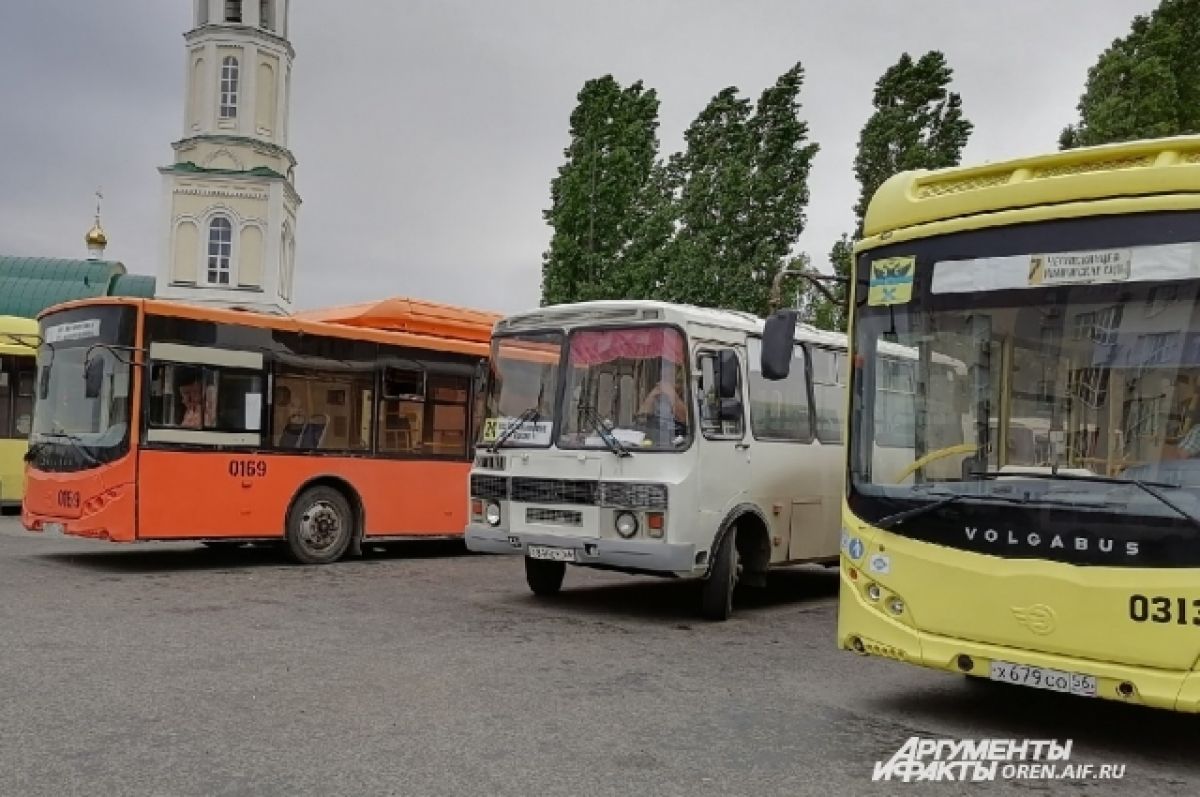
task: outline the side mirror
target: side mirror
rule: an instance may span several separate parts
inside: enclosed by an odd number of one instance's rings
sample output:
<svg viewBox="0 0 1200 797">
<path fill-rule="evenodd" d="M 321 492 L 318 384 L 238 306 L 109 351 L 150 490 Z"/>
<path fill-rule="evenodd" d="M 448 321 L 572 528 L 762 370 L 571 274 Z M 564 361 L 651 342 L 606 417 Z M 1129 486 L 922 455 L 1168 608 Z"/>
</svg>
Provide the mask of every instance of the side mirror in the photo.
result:
<svg viewBox="0 0 1200 797">
<path fill-rule="evenodd" d="M 732 350 L 724 349 L 719 352 L 718 369 L 718 398 L 723 399 L 736 399 L 738 391 L 739 377 L 739 365 L 736 353 Z"/>
<path fill-rule="evenodd" d="M 740 401 L 735 398 L 721 398 L 718 407 L 718 420 L 721 422 L 728 422 L 735 423 L 740 421 L 742 416 L 742 405 Z"/>
<path fill-rule="evenodd" d="M 795 331 L 797 323 L 797 313 L 793 310 L 781 310 L 768 318 L 765 323 L 761 352 L 761 371 L 765 379 L 775 381 L 786 379 L 789 375 L 793 356 Z"/>
<path fill-rule="evenodd" d="M 39 399 L 44 400 L 48 398 L 49 393 L 50 369 L 48 365 L 42 367 L 39 373 L 37 390 Z"/>
<path fill-rule="evenodd" d="M 92 399 L 100 397 L 102 390 L 104 371 L 104 360 L 98 357 L 88 359 L 85 368 L 84 378 L 85 380 L 85 398 Z"/>
</svg>

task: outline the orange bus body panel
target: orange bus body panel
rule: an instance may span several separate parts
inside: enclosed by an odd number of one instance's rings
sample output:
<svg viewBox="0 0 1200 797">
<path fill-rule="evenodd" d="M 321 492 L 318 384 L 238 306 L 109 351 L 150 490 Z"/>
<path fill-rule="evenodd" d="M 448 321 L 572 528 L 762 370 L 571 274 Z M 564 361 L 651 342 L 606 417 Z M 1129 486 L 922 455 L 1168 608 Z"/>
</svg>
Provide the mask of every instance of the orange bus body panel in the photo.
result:
<svg viewBox="0 0 1200 797">
<path fill-rule="evenodd" d="M 366 536 L 460 536 L 467 524 L 466 486 L 470 462 L 407 461 L 318 455 L 251 454 L 231 452 L 185 452 L 145 450 L 140 451 L 139 540 L 221 538 L 283 538 L 289 505 L 304 485 L 318 479 L 338 479 L 359 496 L 364 515 Z"/>
<path fill-rule="evenodd" d="M 60 523 L 65 534 L 122 542 L 136 541 L 136 503 L 137 499 L 135 455 L 131 453 L 116 462 L 85 471 L 70 473 L 37 472 L 33 478 L 26 478 L 22 517 L 25 527 L 34 531 L 44 531 L 46 523 Z"/>
</svg>

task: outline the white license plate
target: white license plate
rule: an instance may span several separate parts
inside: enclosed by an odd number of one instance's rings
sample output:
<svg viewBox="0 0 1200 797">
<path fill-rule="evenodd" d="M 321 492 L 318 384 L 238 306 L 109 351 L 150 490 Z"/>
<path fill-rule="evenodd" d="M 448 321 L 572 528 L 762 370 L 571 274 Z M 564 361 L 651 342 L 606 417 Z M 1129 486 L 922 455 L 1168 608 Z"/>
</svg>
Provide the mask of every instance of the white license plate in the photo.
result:
<svg viewBox="0 0 1200 797">
<path fill-rule="evenodd" d="M 1095 676 L 1052 669 L 1001 661 L 992 661 L 990 665 L 990 679 L 995 681 L 1090 697 L 1095 697 L 1097 693 L 1097 680 Z"/>
<path fill-rule="evenodd" d="M 48 522 L 43 524 L 43 533 L 48 535 L 63 536 L 65 533 L 65 528 L 64 524 L 56 522 Z"/>
<path fill-rule="evenodd" d="M 527 554 L 530 558 L 556 561 L 571 562 L 576 561 L 576 553 L 574 549 L 552 547 L 533 545 L 527 546 Z"/>
</svg>

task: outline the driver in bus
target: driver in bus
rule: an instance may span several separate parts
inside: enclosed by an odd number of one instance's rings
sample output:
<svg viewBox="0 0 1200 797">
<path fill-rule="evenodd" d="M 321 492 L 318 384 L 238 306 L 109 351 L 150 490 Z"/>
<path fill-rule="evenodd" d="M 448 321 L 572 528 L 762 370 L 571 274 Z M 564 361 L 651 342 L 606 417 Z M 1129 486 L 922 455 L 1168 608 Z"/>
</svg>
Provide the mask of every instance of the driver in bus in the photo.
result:
<svg viewBox="0 0 1200 797">
<path fill-rule="evenodd" d="M 640 414 L 652 417 L 663 418 L 669 418 L 673 416 L 678 423 L 686 424 L 687 418 L 687 406 L 680 396 L 682 391 L 683 369 L 677 367 L 674 371 L 674 381 L 664 372 L 656 385 L 650 390 L 641 403 L 640 408 Z"/>
</svg>

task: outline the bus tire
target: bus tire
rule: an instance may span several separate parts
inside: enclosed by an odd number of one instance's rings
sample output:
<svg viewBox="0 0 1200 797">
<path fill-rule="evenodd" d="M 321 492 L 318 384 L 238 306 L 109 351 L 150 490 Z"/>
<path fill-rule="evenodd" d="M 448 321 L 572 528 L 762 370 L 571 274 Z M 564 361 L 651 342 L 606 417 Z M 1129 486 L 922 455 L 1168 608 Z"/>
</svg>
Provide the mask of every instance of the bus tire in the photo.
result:
<svg viewBox="0 0 1200 797">
<path fill-rule="evenodd" d="M 725 621 L 732 615 L 732 597 L 737 583 L 738 567 L 738 553 L 736 543 L 736 527 L 732 527 L 724 534 L 718 547 L 708 577 L 702 582 L 701 597 L 701 612 L 704 618 L 714 621 Z"/>
<path fill-rule="evenodd" d="M 566 566 L 564 562 L 535 559 L 525 556 L 525 568 L 527 584 L 534 594 L 540 596 L 548 596 L 557 594 L 561 589 L 565 574 Z"/>
<path fill-rule="evenodd" d="M 297 497 L 293 503 L 287 518 L 286 538 L 289 554 L 300 564 L 329 564 L 341 558 L 354 539 L 356 522 L 354 513 L 350 504 L 341 492 L 329 486 L 317 485 L 306 490 Z"/>
</svg>

